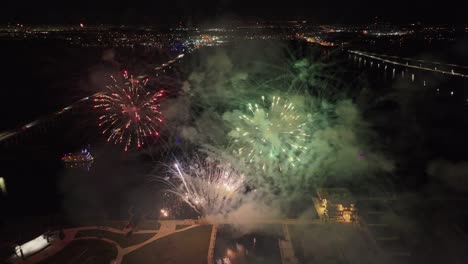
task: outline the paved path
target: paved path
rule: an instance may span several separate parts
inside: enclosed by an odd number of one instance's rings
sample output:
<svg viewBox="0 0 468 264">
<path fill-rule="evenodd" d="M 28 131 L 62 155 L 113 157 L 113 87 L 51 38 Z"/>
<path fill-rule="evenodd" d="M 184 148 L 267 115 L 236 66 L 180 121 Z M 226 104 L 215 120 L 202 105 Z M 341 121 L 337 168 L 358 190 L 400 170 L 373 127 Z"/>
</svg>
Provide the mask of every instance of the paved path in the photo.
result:
<svg viewBox="0 0 468 264">
<path fill-rule="evenodd" d="M 195 227 L 200 226 L 196 224 L 194 220 L 188 221 L 190 222 L 184 221 L 174 220 L 176 221 L 161 221 L 161 226 L 157 234 L 151 238 L 139 244 L 138 244 L 125 248 L 123 252 L 123 256 L 129 253 L 139 249 L 144 246 L 153 242 L 159 239 L 175 233 L 182 232 Z M 176 230 L 176 225 L 191 225 L 187 227 L 182 229 Z"/>
<path fill-rule="evenodd" d="M 76 235 L 79 231 L 92 230 L 101 230 L 121 234 L 126 234 L 127 231 L 116 229 L 111 227 L 95 226 L 80 227 L 67 229 L 64 229 L 65 238 L 62 240 L 55 240 L 45 248 L 39 252 L 30 256 L 23 260 L 21 258 L 13 257 L 13 263 L 18 264 L 27 264 L 38 263 L 61 251 L 67 245 L 74 240 L 87 240 L 94 239 L 107 242 L 113 245 L 117 251 L 117 255 L 114 264 L 120 264 L 125 255 L 136 250 L 161 238 L 178 232 L 182 232 L 192 228 L 197 227 L 196 220 L 160 220 L 161 225 L 159 230 L 139 230 L 132 233 L 135 234 L 154 234 L 154 236 L 147 240 L 141 243 L 123 248 L 116 242 L 107 238 L 94 236 L 76 237 Z M 182 229 L 176 230 L 176 225 L 190 225 L 187 227 Z"/>
<path fill-rule="evenodd" d="M 223 219 L 209 220 L 199 220 L 188 219 L 184 220 L 159 220 L 160 226 L 159 230 L 156 230 L 156 225 L 154 230 L 139 230 L 134 232 L 134 234 L 154 234 L 152 237 L 138 244 L 123 248 L 116 242 L 107 238 L 91 236 L 77 238 L 76 235 L 79 231 L 90 230 L 101 230 L 121 234 L 126 234 L 127 230 L 121 230 L 110 227 L 97 226 L 79 227 L 64 230 L 65 236 L 65 240 L 57 240 L 53 242 L 45 249 L 23 260 L 16 258 L 14 264 L 30 264 L 40 262 L 62 250 L 68 244 L 74 240 L 96 239 L 107 242 L 113 245 L 117 249 L 117 254 L 114 264 L 121 264 L 124 256 L 149 244 L 159 239 L 175 233 L 181 232 L 203 225 L 213 225 L 210 241 L 210 245 L 207 257 L 208 263 L 211 263 L 216 239 L 217 226 L 224 224 L 234 224 L 238 225 L 246 224 L 267 225 L 271 224 L 276 225 L 282 225 L 285 239 L 279 242 L 284 264 L 297 263 L 291 242 L 291 240 L 287 226 L 290 225 L 308 225 L 325 224 L 323 220 L 317 219 L 302 220 L 296 219 L 262 219 L 240 220 L 232 221 Z M 187 225 L 188 227 L 182 229 L 176 230 L 176 225 Z"/>
<path fill-rule="evenodd" d="M 282 227 L 284 238 L 279 240 L 279 244 L 282 261 L 283 264 L 298 264 L 298 260 L 295 256 L 290 234 L 289 232 L 288 225 L 284 224 L 283 223 Z"/>
<path fill-rule="evenodd" d="M 319 219 L 265 219 L 239 220 L 232 220 L 216 219 L 218 220 L 200 221 L 199 224 L 211 224 L 224 225 L 222 224 L 231 225 L 285 225 L 283 224 L 290 225 L 304 225 L 321 224 L 325 223 Z"/>
<path fill-rule="evenodd" d="M 212 227 L 212 230 L 210 238 L 209 251 L 208 249 L 207 263 L 209 264 L 213 263 L 214 250 L 215 246 L 217 231 L 217 226 L 215 223 Z"/>
</svg>

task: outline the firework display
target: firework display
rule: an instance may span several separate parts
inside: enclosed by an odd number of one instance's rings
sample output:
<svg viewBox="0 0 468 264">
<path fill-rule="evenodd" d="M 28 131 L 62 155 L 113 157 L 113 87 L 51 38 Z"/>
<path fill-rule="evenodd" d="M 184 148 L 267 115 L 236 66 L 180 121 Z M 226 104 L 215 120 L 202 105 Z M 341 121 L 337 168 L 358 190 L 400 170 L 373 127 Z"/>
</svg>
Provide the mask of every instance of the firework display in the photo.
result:
<svg viewBox="0 0 468 264">
<path fill-rule="evenodd" d="M 275 64 L 268 59 L 263 62 L 251 64 L 233 64 L 229 56 L 215 54 L 199 70 L 191 74 L 178 97 L 172 100 L 166 111 L 172 132 L 186 144 L 173 144 L 170 150 L 175 156 L 201 154 L 215 161 L 207 162 L 194 161 L 172 165 L 169 178 L 158 174 L 160 181 L 165 183 L 167 189 L 164 208 L 168 208 L 172 217 L 196 212 L 203 217 L 211 216 L 234 217 L 241 211 L 256 208 L 256 203 L 265 204 L 271 203 L 287 206 L 312 189 L 322 185 L 326 179 L 340 175 L 357 175 L 370 174 L 379 171 L 392 171 L 391 163 L 378 153 L 374 153 L 366 140 L 371 133 L 365 123 L 357 106 L 347 96 L 348 91 L 334 81 L 334 70 L 328 68 L 329 64 L 310 56 L 289 56 Z M 366 152 L 366 158 L 362 158 L 359 154 Z"/>
<path fill-rule="evenodd" d="M 125 73 L 121 81 L 112 76 L 113 84 L 106 86 L 107 92 L 98 95 L 95 99 L 95 108 L 103 112 L 99 119 L 99 125 L 102 129 L 102 134 L 108 135 L 107 141 L 117 144 L 123 144 L 126 152 L 131 145 L 140 148 L 145 142 L 145 138 L 159 136 L 159 126 L 162 121 L 162 115 L 159 109 L 159 101 L 163 94 L 162 90 L 157 92 L 146 89 L 147 79 L 140 80 L 134 79 L 131 75 L 130 77 Z"/>
<path fill-rule="evenodd" d="M 244 175 L 238 172 L 228 164 L 224 164 L 213 161 L 207 160 L 203 162 L 198 161 L 186 166 L 184 166 L 177 162 L 170 168 L 170 176 L 160 180 L 169 186 L 168 192 L 174 194 L 198 213 L 204 215 L 209 215 L 226 213 L 235 207 L 241 200 L 240 195 L 244 190 L 245 186 L 244 181 Z"/>
<path fill-rule="evenodd" d="M 296 162 L 300 161 L 298 155 L 307 148 L 304 146 L 308 136 L 305 128 L 306 124 L 306 120 L 291 102 L 278 96 L 273 96 L 270 101 L 262 95 L 262 104 L 248 104 L 246 113 L 238 111 L 233 112 L 237 117 L 230 114 L 223 116 L 234 128 L 228 135 L 234 139 L 234 152 L 248 163 L 260 166 L 264 171 L 274 164 L 281 166 L 284 160 L 289 166 L 295 166 Z"/>
</svg>

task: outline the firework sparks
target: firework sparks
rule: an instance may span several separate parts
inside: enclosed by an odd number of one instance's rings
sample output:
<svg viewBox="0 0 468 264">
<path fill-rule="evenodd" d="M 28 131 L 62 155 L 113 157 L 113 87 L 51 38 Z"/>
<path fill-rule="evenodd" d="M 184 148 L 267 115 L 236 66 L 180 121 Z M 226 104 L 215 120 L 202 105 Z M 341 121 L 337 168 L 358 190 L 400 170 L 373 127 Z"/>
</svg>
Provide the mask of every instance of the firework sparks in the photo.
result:
<svg viewBox="0 0 468 264">
<path fill-rule="evenodd" d="M 106 86 L 108 93 L 103 93 L 96 97 L 95 102 L 95 108 L 100 110 L 104 113 L 99 118 L 99 125 L 102 129 L 102 134 L 108 135 L 107 141 L 117 144 L 123 144 L 126 152 L 131 145 L 135 145 L 138 149 L 145 143 L 144 139 L 153 136 L 159 136 L 158 128 L 162 120 L 162 115 L 159 109 L 159 100 L 163 95 L 163 91 L 155 92 L 145 89 L 147 83 L 147 79 L 141 80 L 137 80 L 130 76 L 129 78 L 125 71 L 123 77 L 123 82 L 120 82 L 112 76 L 113 84 Z"/>
<path fill-rule="evenodd" d="M 169 187 L 168 192 L 175 194 L 198 213 L 205 216 L 226 213 L 240 203 L 240 192 L 244 191 L 245 186 L 244 181 L 244 175 L 239 173 L 227 164 L 207 160 L 204 162 L 196 162 L 191 165 L 184 167 L 177 161 L 170 170 L 170 177 L 161 180 Z"/>
<path fill-rule="evenodd" d="M 258 165 L 265 171 L 269 165 L 277 164 L 279 167 L 281 161 L 286 160 L 288 165 L 295 166 L 295 163 L 300 161 L 298 155 L 308 148 L 304 146 L 308 135 L 305 131 L 306 124 L 305 119 L 299 112 L 293 104 L 274 95 L 269 101 L 262 95 L 262 104 L 247 104 L 247 113 L 240 112 L 232 118 L 225 116 L 225 119 L 229 121 L 235 128 L 228 135 L 234 139 L 235 153 L 249 163 L 253 163 Z"/>
</svg>

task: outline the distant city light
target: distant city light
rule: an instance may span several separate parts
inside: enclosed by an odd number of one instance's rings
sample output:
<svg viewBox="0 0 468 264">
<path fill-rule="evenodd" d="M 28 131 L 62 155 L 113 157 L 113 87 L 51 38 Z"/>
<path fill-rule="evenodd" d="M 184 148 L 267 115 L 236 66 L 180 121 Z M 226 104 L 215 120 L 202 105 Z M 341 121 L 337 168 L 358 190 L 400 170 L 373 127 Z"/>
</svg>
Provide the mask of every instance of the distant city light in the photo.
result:
<svg viewBox="0 0 468 264">
<path fill-rule="evenodd" d="M 80 23 L 80 27 L 83 28 L 84 28 L 84 27 L 83 23 Z"/>
</svg>

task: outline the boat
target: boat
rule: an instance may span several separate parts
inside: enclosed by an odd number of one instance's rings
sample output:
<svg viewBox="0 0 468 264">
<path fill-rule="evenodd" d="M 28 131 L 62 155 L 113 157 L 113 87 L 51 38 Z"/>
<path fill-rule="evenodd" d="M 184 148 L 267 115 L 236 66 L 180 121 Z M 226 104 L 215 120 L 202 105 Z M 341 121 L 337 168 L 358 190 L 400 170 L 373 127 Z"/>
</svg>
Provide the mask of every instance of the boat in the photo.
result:
<svg viewBox="0 0 468 264">
<path fill-rule="evenodd" d="M 65 156 L 62 156 L 61 160 L 66 163 L 84 163 L 91 162 L 95 159 L 87 149 L 84 149 L 80 151 L 82 152 L 68 153 L 63 155 Z"/>
</svg>

